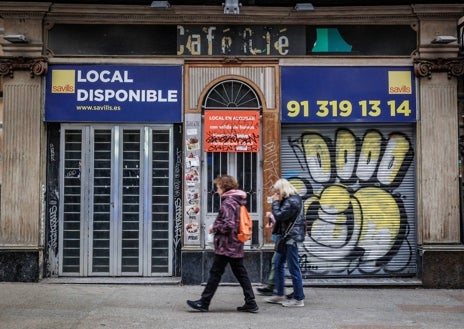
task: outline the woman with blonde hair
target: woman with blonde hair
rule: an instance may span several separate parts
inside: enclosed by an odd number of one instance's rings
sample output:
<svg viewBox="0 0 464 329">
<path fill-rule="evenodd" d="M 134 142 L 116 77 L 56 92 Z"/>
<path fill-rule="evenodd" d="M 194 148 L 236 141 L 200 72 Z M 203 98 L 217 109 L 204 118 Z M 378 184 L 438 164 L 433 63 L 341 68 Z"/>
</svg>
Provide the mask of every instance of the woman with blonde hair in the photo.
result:
<svg viewBox="0 0 464 329">
<path fill-rule="evenodd" d="M 272 215 L 274 216 L 276 223 L 273 233 L 277 233 L 284 242 L 284 250 L 277 249 L 279 238 L 276 244 L 276 251 L 274 259 L 275 275 L 275 288 L 273 296 L 265 299 L 266 303 L 281 304 L 286 307 L 300 307 L 304 306 L 304 295 L 301 271 L 299 265 L 298 247 L 304 241 L 305 237 L 306 226 L 302 199 L 298 192 L 288 180 L 284 179 L 280 179 L 275 182 L 272 188 L 273 193 L 272 198 Z M 292 279 L 293 291 L 293 299 L 286 300 L 284 292 L 285 286 L 284 284 L 285 264 L 286 263 Z"/>
</svg>

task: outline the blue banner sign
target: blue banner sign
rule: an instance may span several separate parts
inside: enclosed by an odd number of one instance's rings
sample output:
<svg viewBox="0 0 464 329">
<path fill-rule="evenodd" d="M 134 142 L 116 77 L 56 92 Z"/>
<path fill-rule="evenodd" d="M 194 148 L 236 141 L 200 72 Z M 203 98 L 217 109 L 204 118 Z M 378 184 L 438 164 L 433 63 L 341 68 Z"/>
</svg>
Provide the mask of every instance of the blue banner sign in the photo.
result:
<svg viewBox="0 0 464 329">
<path fill-rule="evenodd" d="M 51 65 L 47 74 L 46 86 L 45 121 L 66 122 L 125 122 L 176 123 L 182 121 L 182 66 L 152 66 L 90 65 Z"/>
<path fill-rule="evenodd" d="M 282 122 L 293 123 L 375 122 L 394 122 L 399 123 L 416 121 L 416 103 L 414 74 L 412 67 L 330 67 L 286 66 L 281 68 L 282 104 Z"/>
</svg>

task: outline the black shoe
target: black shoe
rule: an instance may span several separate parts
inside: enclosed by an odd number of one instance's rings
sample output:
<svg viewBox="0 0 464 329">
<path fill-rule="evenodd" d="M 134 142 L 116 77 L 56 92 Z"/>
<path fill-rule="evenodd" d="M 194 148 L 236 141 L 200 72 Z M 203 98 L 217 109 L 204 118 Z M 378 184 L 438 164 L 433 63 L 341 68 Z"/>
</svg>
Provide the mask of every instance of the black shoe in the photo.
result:
<svg viewBox="0 0 464 329">
<path fill-rule="evenodd" d="M 244 312 L 257 313 L 259 309 L 259 308 L 256 303 L 252 304 L 245 304 L 242 306 L 237 307 L 237 311 Z"/>
<path fill-rule="evenodd" d="M 273 288 L 269 286 L 264 286 L 266 287 L 257 288 L 258 293 L 260 293 L 262 295 L 268 296 L 272 296 L 273 294 Z"/>
<path fill-rule="evenodd" d="M 188 300 L 187 299 L 187 304 L 192 308 L 196 310 L 198 310 L 202 312 L 208 312 L 208 306 L 204 305 L 201 300 L 194 301 Z"/>
</svg>

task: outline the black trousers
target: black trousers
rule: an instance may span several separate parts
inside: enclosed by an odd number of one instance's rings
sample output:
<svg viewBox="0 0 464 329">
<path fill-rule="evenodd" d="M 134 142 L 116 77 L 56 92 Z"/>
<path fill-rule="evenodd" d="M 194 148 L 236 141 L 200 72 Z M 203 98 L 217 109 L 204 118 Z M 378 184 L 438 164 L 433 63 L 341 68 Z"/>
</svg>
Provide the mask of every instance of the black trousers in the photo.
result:
<svg viewBox="0 0 464 329">
<path fill-rule="evenodd" d="M 232 271 L 242 288 L 246 304 L 255 304 L 255 298 L 250 279 L 249 279 L 247 271 L 243 264 L 243 258 L 233 258 L 221 255 L 215 255 L 214 261 L 209 273 L 208 281 L 201 297 L 202 304 L 208 307 L 216 291 L 221 280 L 223 274 L 228 263 L 230 264 Z"/>
</svg>

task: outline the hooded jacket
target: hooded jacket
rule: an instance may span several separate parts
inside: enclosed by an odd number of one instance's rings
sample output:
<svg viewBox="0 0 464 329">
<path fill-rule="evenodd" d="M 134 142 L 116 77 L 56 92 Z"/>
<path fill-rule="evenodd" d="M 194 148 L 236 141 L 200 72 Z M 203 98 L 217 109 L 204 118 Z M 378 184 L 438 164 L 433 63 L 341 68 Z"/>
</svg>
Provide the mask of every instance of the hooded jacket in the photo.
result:
<svg viewBox="0 0 464 329">
<path fill-rule="evenodd" d="M 217 216 L 213 224 L 213 231 L 215 234 L 214 240 L 215 254 L 235 258 L 244 258 L 244 244 L 238 240 L 237 235 L 239 227 L 239 213 L 240 205 L 246 205 L 246 194 L 243 190 L 234 189 L 223 193 L 221 197 L 221 205 Z"/>
<path fill-rule="evenodd" d="M 301 196 L 297 195 L 292 195 L 282 200 L 274 200 L 272 204 L 272 212 L 275 218 L 276 222 L 273 233 L 283 235 L 289 225 L 291 225 L 295 220 L 295 224 L 289 233 L 288 237 L 296 242 L 300 242 L 304 241 L 306 232 L 306 225 Z"/>
</svg>

